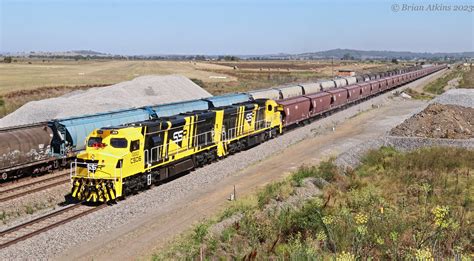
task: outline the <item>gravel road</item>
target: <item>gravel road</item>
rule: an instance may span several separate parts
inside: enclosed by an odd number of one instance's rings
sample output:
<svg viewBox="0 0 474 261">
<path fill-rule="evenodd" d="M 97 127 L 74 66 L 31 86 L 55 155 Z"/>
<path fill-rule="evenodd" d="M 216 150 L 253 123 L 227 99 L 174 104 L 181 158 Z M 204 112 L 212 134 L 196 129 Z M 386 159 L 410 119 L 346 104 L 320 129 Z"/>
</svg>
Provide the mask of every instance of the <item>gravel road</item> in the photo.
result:
<svg viewBox="0 0 474 261">
<path fill-rule="evenodd" d="M 112 207 L 109 207 L 7 248 L 0 253 L 0 259 L 49 259 L 55 257 L 59 259 L 132 259 L 159 244 L 168 242 L 171 238 L 201 218 L 213 213 L 225 204 L 225 194 L 230 191 L 230 184 L 240 184 L 239 191 L 240 195 L 254 191 L 255 187 L 276 179 L 296 168 L 303 163 L 314 163 L 332 153 L 341 153 L 349 147 L 371 139 L 386 132 L 394 126 L 426 106 L 426 102 L 414 101 L 405 101 L 399 98 L 393 99 L 388 93 L 301 128 L 295 130 L 247 151 L 242 152 L 197 170 L 187 175 L 129 198 Z M 441 73 L 440 72 L 402 87 L 413 87 L 427 82 Z M 144 240 L 141 234 L 152 233 L 150 241 Z M 268 164 L 263 173 L 258 164 Z M 348 126 L 341 123 L 348 119 L 353 123 Z M 366 124 L 362 124 L 359 119 L 367 120 Z M 283 152 L 290 150 L 289 156 Z M 336 135 L 337 139 L 333 137 L 326 135 Z M 309 142 L 298 142 L 305 139 Z M 298 146 L 304 147 L 295 151 Z M 287 158 L 277 158 L 283 155 Z M 151 226 L 161 226 L 156 229 Z M 359 135 L 353 136 L 356 131 Z"/>
</svg>

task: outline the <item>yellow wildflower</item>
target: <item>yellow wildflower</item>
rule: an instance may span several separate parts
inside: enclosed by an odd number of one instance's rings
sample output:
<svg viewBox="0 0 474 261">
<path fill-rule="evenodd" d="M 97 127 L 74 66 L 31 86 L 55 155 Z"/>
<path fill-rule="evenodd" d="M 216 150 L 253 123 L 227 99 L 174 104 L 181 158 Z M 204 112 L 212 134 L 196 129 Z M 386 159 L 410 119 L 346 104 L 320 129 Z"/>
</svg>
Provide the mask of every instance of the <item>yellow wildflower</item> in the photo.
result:
<svg viewBox="0 0 474 261">
<path fill-rule="evenodd" d="M 343 252 L 337 255 L 336 260 L 337 261 L 354 261 L 356 260 L 355 255 L 351 254 L 353 253 L 343 251 Z"/>
<path fill-rule="evenodd" d="M 360 225 L 365 224 L 368 222 L 368 217 L 367 215 L 362 213 L 358 213 L 357 215 L 356 213 L 355 219 L 356 223 Z"/>
</svg>

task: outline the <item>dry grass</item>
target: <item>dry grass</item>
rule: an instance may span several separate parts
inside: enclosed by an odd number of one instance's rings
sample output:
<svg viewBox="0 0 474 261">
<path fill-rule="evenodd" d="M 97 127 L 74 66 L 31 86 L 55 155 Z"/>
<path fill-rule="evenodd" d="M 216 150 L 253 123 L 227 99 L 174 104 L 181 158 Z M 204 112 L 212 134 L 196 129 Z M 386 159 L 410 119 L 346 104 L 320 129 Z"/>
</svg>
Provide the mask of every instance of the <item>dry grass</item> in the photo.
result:
<svg viewBox="0 0 474 261">
<path fill-rule="evenodd" d="M 332 64 L 331 61 L 240 61 L 238 62 L 213 62 L 217 65 L 226 66 L 236 69 L 231 70 L 211 69 L 214 73 L 231 75 L 236 81 L 207 82 L 203 82 L 203 87 L 210 92 L 215 95 L 231 92 L 240 92 L 275 86 L 285 84 L 307 82 L 332 78 L 339 69 L 351 69 L 360 74 L 377 72 L 390 70 L 401 66 L 379 62 L 372 63 L 368 62 L 334 61 Z"/>
<path fill-rule="evenodd" d="M 473 66 L 469 67 L 468 67 L 464 73 L 463 71 L 463 77 L 460 83 L 459 88 L 474 88 L 474 71 L 472 67 Z"/>
<path fill-rule="evenodd" d="M 427 148 L 405 153 L 386 147 L 371 151 L 363 158 L 361 166 L 354 170 L 340 171 L 331 160 L 317 166 L 301 168 L 287 180 L 268 185 L 257 193 L 256 199 L 235 204 L 225 211 L 222 217 L 226 218 L 239 213 L 241 217 L 216 234 L 211 228 L 220 218 L 205 221 L 197 226 L 189 235 L 185 235 L 162 254 L 153 256 L 153 260 L 166 260 L 172 258 L 195 260 L 201 258 L 208 260 L 232 259 L 239 260 L 406 260 L 442 260 L 451 259 L 468 260 L 473 252 L 472 239 L 473 202 L 472 181 L 472 170 L 474 166 L 474 151 L 458 148 Z M 294 187 L 301 185 L 303 179 L 310 177 L 325 180 L 330 183 L 322 188 L 323 196 L 305 200 L 302 208 L 284 207 L 283 203 L 272 206 L 269 202 L 285 202 L 285 196 L 294 192 Z"/>
<path fill-rule="evenodd" d="M 339 69 L 352 69 L 360 73 L 383 71 L 396 67 L 395 65 L 382 63 L 335 61 L 332 65 L 331 61 L 256 61 L 222 62 L 165 61 L 141 61 L 95 60 L 91 61 L 83 60 L 76 61 L 72 60 L 19 59 L 15 62 L 10 64 L 0 63 L 0 117 L 15 110 L 27 102 L 47 98 L 56 97 L 75 90 L 83 90 L 91 87 L 108 85 L 132 79 L 144 75 L 153 75 L 180 74 L 192 79 L 201 86 L 214 95 L 233 92 L 240 92 L 279 85 L 297 82 L 317 81 L 323 78 L 331 78 L 335 71 Z"/>
<path fill-rule="evenodd" d="M 233 78 L 221 79 L 211 78 L 217 74 L 207 70 L 218 70 L 225 72 L 228 67 L 205 63 L 184 62 L 170 61 L 89 61 L 55 60 L 53 61 L 31 60 L 8 64 L 0 63 L 0 95 L 19 90 L 29 90 L 44 87 L 68 86 L 70 87 L 90 85 L 112 84 L 132 79 L 138 76 L 156 74 L 160 75 L 171 74 L 180 74 L 190 78 L 196 78 L 205 81 L 213 81 L 234 80 Z"/>
<path fill-rule="evenodd" d="M 0 63 L 0 117 L 12 112 L 27 102 L 31 101 L 60 96 L 71 91 L 87 89 L 93 87 L 109 85 L 128 80 L 144 75 L 153 75 L 180 74 L 190 78 L 194 78 L 207 83 L 227 81 L 235 81 L 236 79 L 224 73 L 232 68 L 208 63 L 168 61 L 90 61 L 56 60 L 27 59 L 18 61 L 10 64 Z M 224 76 L 226 79 L 216 78 L 212 76 Z M 219 75 L 212 70 L 220 70 Z"/>
<path fill-rule="evenodd" d="M 110 85 L 111 84 L 102 84 L 98 85 L 87 85 L 71 87 L 67 86 L 46 87 L 42 87 L 35 89 L 27 90 L 23 90 L 13 91 L 8 93 L 3 96 L 0 96 L 0 118 L 14 111 L 23 105 L 31 101 L 33 101 L 56 97 L 69 93 L 73 91 L 82 90 L 86 90 L 93 87 L 98 87 Z"/>
<path fill-rule="evenodd" d="M 421 100 L 430 100 L 434 98 L 434 96 L 430 94 L 423 92 L 419 92 L 413 89 L 409 88 L 408 88 L 404 90 L 405 93 L 409 95 L 414 99 Z"/>
</svg>

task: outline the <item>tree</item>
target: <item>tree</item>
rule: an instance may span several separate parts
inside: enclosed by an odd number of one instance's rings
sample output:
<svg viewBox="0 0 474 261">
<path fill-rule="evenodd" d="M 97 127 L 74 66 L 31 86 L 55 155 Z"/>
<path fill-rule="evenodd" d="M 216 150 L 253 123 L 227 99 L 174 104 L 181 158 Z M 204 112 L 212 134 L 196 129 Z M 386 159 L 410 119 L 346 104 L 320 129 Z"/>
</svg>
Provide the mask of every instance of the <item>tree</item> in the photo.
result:
<svg viewBox="0 0 474 261">
<path fill-rule="evenodd" d="M 11 63 L 12 61 L 12 57 L 8 56 L 4 58 L 4 63 Z"/>
<path fill-rule="evenodd" d="M 398 64 L 398 60 L 395 58 L 394 57 L 391 61 L 392 63 L 397 64 Z"/>
<path fill-rule="evenodd" d="M 343 55 L 342 60 L 354 60 L 354 56 L 353 58 L 349 53 L 347 53 Z"/>
</svg>

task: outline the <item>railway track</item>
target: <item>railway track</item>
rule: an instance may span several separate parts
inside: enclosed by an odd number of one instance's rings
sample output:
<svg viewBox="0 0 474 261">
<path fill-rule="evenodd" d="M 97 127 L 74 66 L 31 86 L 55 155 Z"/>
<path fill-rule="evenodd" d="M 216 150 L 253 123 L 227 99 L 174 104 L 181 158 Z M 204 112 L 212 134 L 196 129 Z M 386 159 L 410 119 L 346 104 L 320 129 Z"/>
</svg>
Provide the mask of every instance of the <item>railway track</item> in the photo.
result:
<svg viewBox="0 0 474 261">
<path fill-rule="evenodd" d="M 88 206 L 81 204 L 74 204 L 40 217 L 0 232 L 0 250 L 11 245 L 29 238 L 49 230 L 78 218 L 94 212 L 107 206 L 104 204 L 97 206 Z"/>
<path fill-rule="evenodd" d="M 65 184 L 70 181 L 68 171 L 62 171 L 53 176 L 48 176 L 44 178 L 38 179 L 32 178 L 18 184 L 10 185 L 5 185 L 0 188 L 0 203 L 8 201 L 14 199 L 36 192 L 43 190 L 60 185 Z"/>
</svg>

